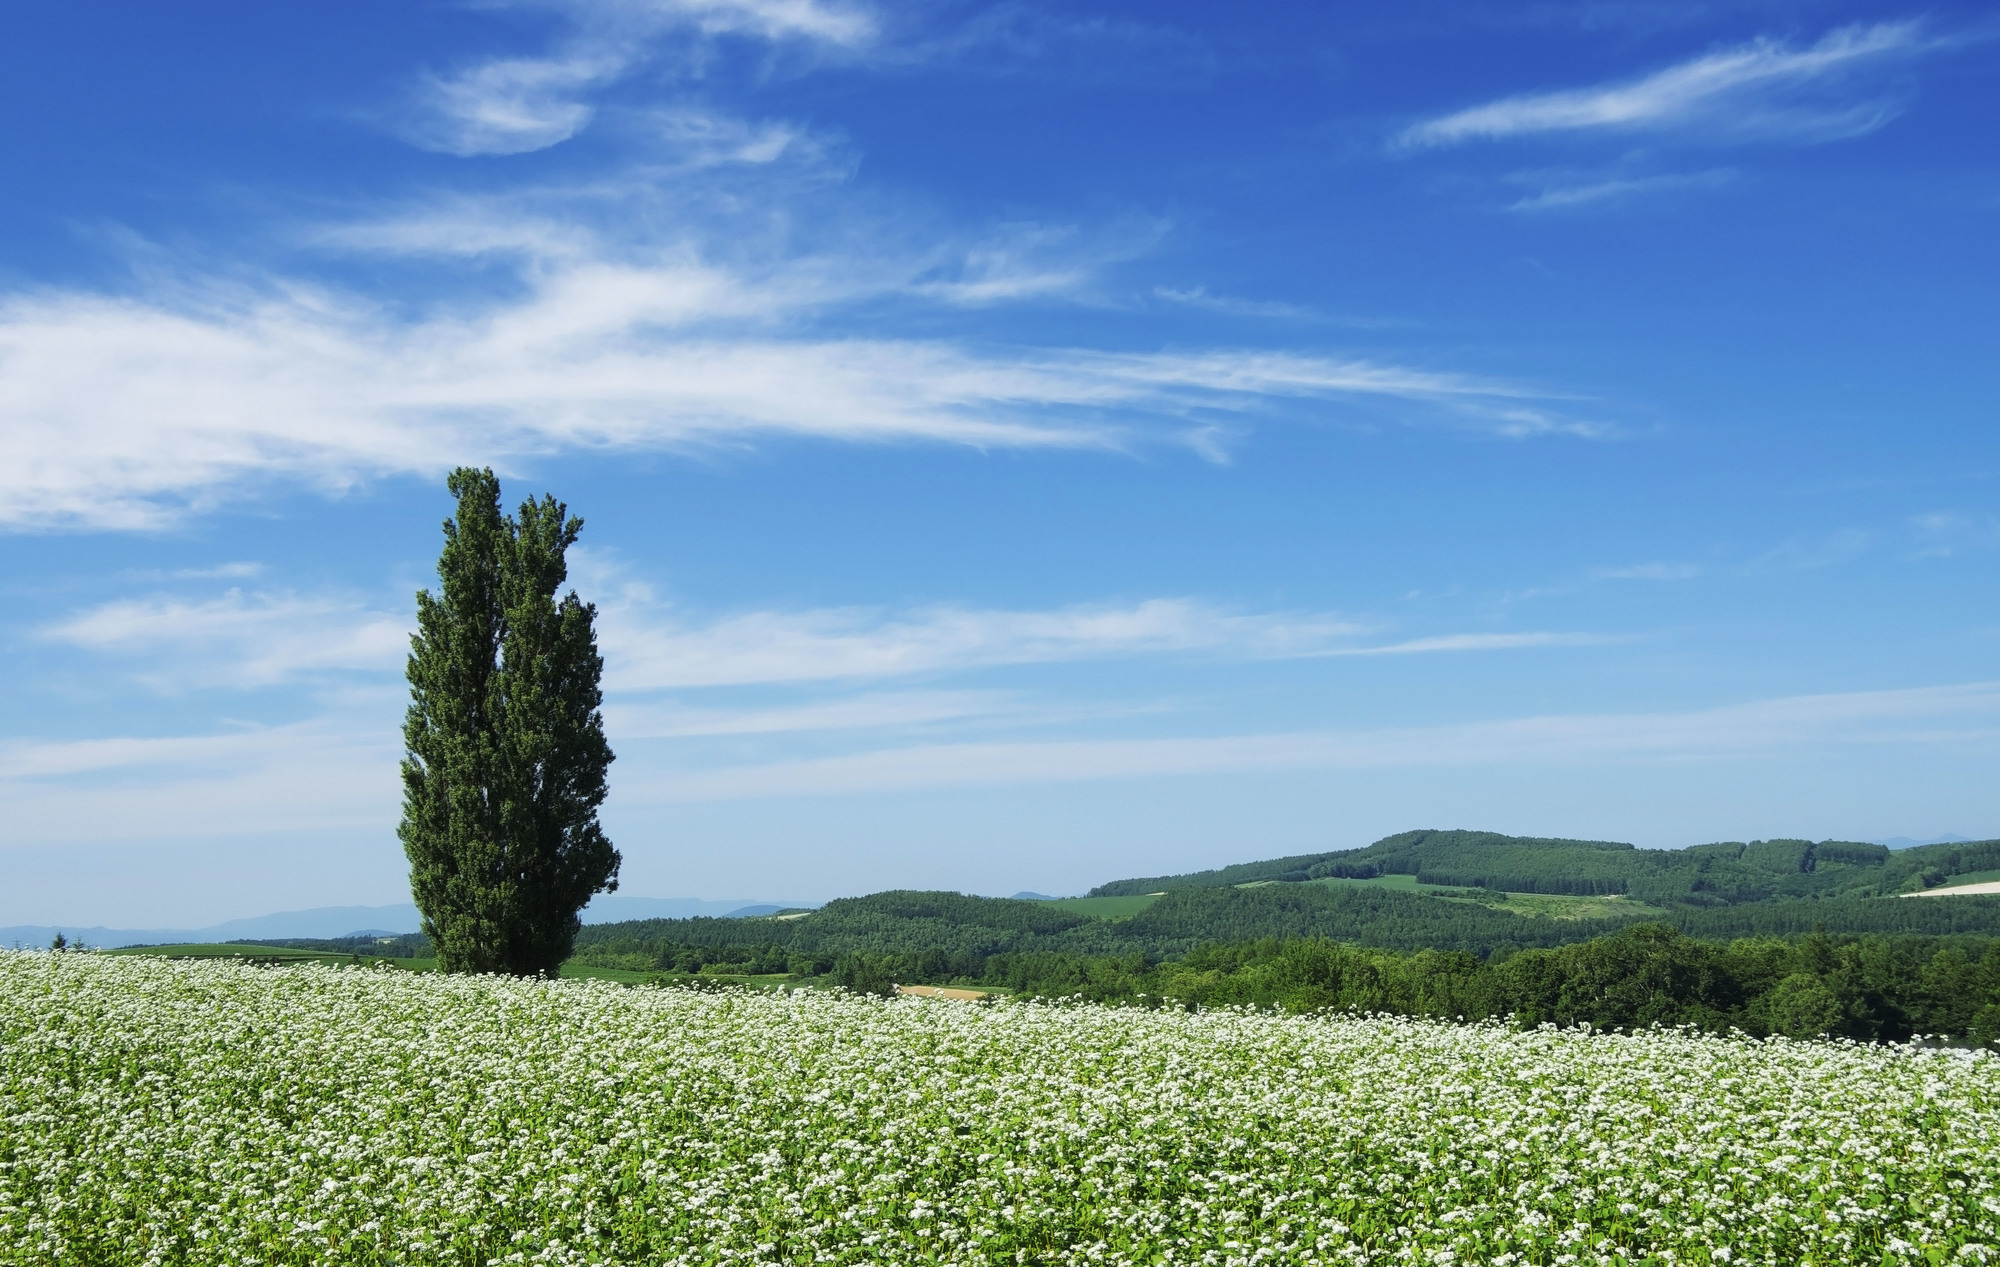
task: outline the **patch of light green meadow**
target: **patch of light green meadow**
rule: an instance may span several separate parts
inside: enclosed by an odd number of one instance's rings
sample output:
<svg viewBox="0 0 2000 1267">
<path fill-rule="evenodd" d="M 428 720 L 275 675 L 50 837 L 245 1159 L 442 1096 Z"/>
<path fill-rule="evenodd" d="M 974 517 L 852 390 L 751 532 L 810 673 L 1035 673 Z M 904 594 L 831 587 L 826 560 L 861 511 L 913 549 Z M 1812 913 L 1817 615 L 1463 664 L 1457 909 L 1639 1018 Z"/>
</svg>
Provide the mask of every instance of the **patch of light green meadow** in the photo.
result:
<svg viewBox="0 0 2000 1267">
<path fill-rule="evenodd" d="M 1427 1263 L 1927 1264 L 1992 1262 L 2000 1209 L 2000 1060 L 1967 1052 L 1653 1034 L 1623 1036 L 1374 1018 L 873 1000 L 834 993 L 652 991 L 587 980 L 530 982 L 353 968 L 17 952 L 0 956 L 0 1264 L 967 1263 Z"/>
</svg>

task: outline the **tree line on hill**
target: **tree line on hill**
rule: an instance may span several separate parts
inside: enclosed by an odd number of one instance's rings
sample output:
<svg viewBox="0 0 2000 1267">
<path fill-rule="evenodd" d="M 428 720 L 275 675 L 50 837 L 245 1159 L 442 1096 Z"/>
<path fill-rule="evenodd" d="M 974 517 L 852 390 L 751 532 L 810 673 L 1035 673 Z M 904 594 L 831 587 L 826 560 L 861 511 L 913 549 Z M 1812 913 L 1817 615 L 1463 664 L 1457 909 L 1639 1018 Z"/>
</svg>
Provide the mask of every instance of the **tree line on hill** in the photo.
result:
<svg viewBox="0 0 2000 1267">
<path fill-rule="evenodd" d="M 1139 915 L 1117 920 L 1096 919 L 1038 902 L 904 891 L 841 900 L 794 920 L 658 920 L 586 927 L 579 939 L 578 963 L 681 975 L 783 974 L 862 991 L 889 992 L 895 983 L 987 987 L 1023 995 L 1193 1006 L 1256 1005 L 1299 1011 L 1341 1009 L 1617 1028 L 1686 1024 L 1709 1030 L 1896 1041 L 1926 1033 L 1988 1043 L 2000 1034 L 2000 898 L 1972 897 L 1937 901 L 1825 898 L 1677 910 L 1669 921 L 1556 920 L 1375 887 L 1282 885 L 1171 890 Z"/>
<path fill-rule="evenodd" d="M 774 945 L 789 954 L 811 957 L 928 953 L 983 958 L 1010 953 L 1056 952 L 1097 957 L 1143 956 L 1154 961 L 1180 957 L 1207 943 L 1237 943 L 1263 939 L 1325 938 L 1377 949 L 1463 951 L 1482 959 L 1519 950 L 1560 946 L 1613 933 L 1635 919 L 1533 919 L 1474 901 L 1447 900 L 1377 887 L 1282 884 L 1247 888 L 1195 888 L 1171 891 L 1134 916 L 1113 920 L 1092 918 L 1043 903 L 942 893 L 897 891 L 835 901 L 802 918 L 649 920 L 585 926 L 576 938 L 579 963 L 640 970 L 687 971 L 693 961 L 729 961 L 745 947 Z M 2000 897 L 1961 897 L 1943 900 L 1828 898 L 1671 910 L 1665 920 L 1690 935 L 1712 938 L 1798 935 L 1818 930 L 1834 935 L 2000 936 Z"/>
<path fill-rule="evenodd" d="M 436 957 L 436 948 L 422 933 L 386 937 L 364 936 L 328 938 L 290 938 L 236 939 L 224 944 L 298 950 L 320 953 L 347 954 L 375 958 L 402 959 L 427 959 Z"/>
<path fill-rule="evenodd" d="M 615 940 L 586 945 L 577 962 L 657 973 L 659 982 L 776 974 L 865 993 L 890 994 L 897 983 L 983 988 L 1025 997 L 1173 1007 L 1253 1006 L 1294 1012 L 1347 1011 L 1633 1030 L 1653 1025 L 1691 1025 L 1707 1031 L 1900 1042 L 1923 1034 L 1969 1044 L 2000 1043 L 2000 937 L 1971 935 L 1761 935 L 1724 940 L 1687 934 L 1666 923 L 1641 923 L 1566 944 L 1525 948 L 1501 947 L 1483 958 L 1468 951 L 1365 946 L 1319 937 L 1272 937 L 1202 944 L 1173 957 L 1044 949 L 984 952 L 935 946 L 876 951 L 803 949 L 770 942 L 650 943 L 643 953 Z M 428 957 L 429 945 L 414 935 L 372 952 Z M 334 941 L 289 939 L 282 944 L 299 949 L 334 950 Z M 776 921 L 736 920 L 738 934 L 756 935 Z"/>
<path fill-rule="evenodd" d="M 1179 960 L 1146 967 L 1103 961 L 1068 965 L 1068 983 L 1056 964 L 996 964 L 1003 975 L 1011 971 L 1033 992 L 1115 1000 L 1161 999 L 1185 1006 L 1257 1005 L 1292 1011 L 1353 1010 L 1473 1020 L 1511 1018 L 1516 1024 L 1587 1024 L 1603 1030 L 1688 1025 L 1707 1031 L 1809 1037 L 1823 1034 L 1866 1041 L 1903 1041 L 1922 1034 L 1982 1045 L 2000 1039 L 2000 939 L 1909 937 L 1832 938 L 1824 934 L 1718 942 L 1689 937 L 1666 924 L 1641 924 L 1590 941 L 1481 959 L 1462 952 L 1397 952 L 1313 939 L 1206 946 Z"/>
<path fill-rule="evenodd" d="M 1560 947 L 1524 950 L 1483 960 L 1465 951 L 1371 949 L 1318 938 L 1205 945 L 1176 960 L 1036 951 L 978 955 L 942 952 L 803 954 L 776 947 L 686 947 L 682 971 L 789 973 L 858 991 L 887 994 L 899 983 L 1002 989 L 1018 996 L 1188 1008 L 1251 1006 L 1298 1013 L 1348 1010 L 1473 1021 L 1492 1020 L 1631 1031 L 1658 1025 L 1805 1038 L 1827 1035 L 1876 1042 L 1905 1041 L 1920 1035 L 1974 1045 L 2000 1041 L 2000 938 L 1836 937 L 1825 935 L 1709 942 L 1656 922 Z"/>
<path fill-rule="evenodd" d="M 2000 868 L 2000 840 L 1943 844 L 1892 852 L 1884 846 L 1859 842 L 1784 840 L 1715 843 L 1676 850 L 1642 850 L 1626 843 L 1521 837 L 1474 831 L 1414 831 L 1391 836 L 1360 849 L 1286 857 L 1188 874 L 1113 881 L 1090 890 L 1092 896 L 1122 896 L 1192 888 L 1225 888 L 1253 882 L 1301 883 L 1325 878 L 1360 879 L 1408 875 L 1421 884 L 1584 896 L 1620 894 L 1654 905 L 1711 907 L 1806 898 L 1877 896 L 1932 888 L 1952 876 Z"/>
</svg>

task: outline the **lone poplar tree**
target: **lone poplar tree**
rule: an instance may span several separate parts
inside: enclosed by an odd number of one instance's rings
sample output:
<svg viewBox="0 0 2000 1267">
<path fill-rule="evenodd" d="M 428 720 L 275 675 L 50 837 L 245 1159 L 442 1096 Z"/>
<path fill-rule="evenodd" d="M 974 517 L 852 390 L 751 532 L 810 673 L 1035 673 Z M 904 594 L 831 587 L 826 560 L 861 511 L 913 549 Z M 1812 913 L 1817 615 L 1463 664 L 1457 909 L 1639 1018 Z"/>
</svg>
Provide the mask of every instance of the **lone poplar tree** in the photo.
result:
<svg viewBox="0 0 2000 1267">
<path fill-rule="evenodd" d="M 621 858 L 596 821 L 613 755 L 603 734 L 600 681 L 602 664 L 593 636 L 595 609 L 572 593 L 556 600 L 566 577 L 566 552 L 583 524 L 551 496 L 522 503 L 517 520 L 501 515 L 499 484 L 491 469 L 458 468 L 446 482 L 458 502 L 438 565 L 442 594 L 417 593 L 418 628 L 406 669 L 413 696 L 405 721 L 404 810 L 398 833 L 410 863 L 413 897 L 445 971 L 553 975 L 572 951 L 582 908 L 596 892 L 614 890 Z"/>
</svg>

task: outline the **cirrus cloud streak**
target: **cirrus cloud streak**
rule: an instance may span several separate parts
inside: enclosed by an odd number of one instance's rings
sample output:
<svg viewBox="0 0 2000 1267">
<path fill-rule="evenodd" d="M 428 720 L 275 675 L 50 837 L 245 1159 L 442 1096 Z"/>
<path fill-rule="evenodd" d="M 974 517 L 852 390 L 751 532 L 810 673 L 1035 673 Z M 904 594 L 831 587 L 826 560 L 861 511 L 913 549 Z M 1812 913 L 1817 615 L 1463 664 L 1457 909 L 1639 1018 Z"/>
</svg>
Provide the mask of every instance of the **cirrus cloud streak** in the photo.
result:
<svg viewBox="0 0 2000 1267">
<path fill-rule="evenodd" d="M 1738 136 L 1780 134 L 1830 138 L 1873 130 L 1894 113 L 1893 107 L 1878 98 L 1855 102 L 1787 104 L 1786 96 L 1824 86 L 1862 67 L 1921 51 L 1925 44 L 1918 21 L 1844 27 L 1801 49 L 1767 38 L 1720 50 L 1624 83 L 1505 98 L 1416 124 L 1399 135 L 1402 145 L 1420 148 L 1538 134 L 1600 130 L 1662 129 L 1696 126 Z"/>
<path fill-rule="evenodd" d="M 462 462 L 498 465 L 560 451 L 686 451 L 781 435 L 860 443 L 940 443 L 989 448 L 1120 449 L 1190 431 L 1193 416 L 1244 415 L 1286 401 L 1406 401 L 1503 435 L 1591 428 L 1549 421 L 1520 386 L 1359 360 L 1230 350 L 1119 355 L 1072 349 L 981 349 L 938 340 L 786 337 L 713 328 L 740 293 L 705 269 L 595 267 L 550 279 L 534 296 L 500 307 L 403 320 L 365 304 L 308 288 L 184 304 L 80 293 L 18 295 L 0 302 L 0 526 L 148 529 L 276 479 L 334 491 L 386 475 L 432 474 Z"/>
<path fill-rule="evenodd" d="M 644 786 L 625 785 L 623 792 L 634 800 L 699 801 L 902 792 L 920 789 L 1262 772 L 1524 765 L 1554 768 L 1633 760 L 1723 760 L 1820 747 L 1994 745 L 2000 738 L 2000 682 L 1926 688 L 1792 697 L 1681 712 L 1544 716 L 1435 726 L 1202 737 L 928 744 L 813 759 L 697 770 L 655 769 Z"/>
</svg>

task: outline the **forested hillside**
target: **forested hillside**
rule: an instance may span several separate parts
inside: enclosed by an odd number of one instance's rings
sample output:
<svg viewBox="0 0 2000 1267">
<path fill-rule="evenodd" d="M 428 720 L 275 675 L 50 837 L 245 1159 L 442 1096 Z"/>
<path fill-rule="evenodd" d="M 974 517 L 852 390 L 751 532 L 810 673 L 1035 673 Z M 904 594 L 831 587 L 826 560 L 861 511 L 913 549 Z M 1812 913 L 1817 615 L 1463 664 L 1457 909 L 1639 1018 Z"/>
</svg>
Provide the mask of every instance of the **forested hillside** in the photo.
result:
<svg viewBox="0 0 2000 1267">
<path fill-rule="evenodd" d="M 657 920 L 586 926 L 577 939 L 578 958 L 595 966 L 668 971 L 712 971 L 715 964 L 758 964 L 763 971 L 822 972 L 838 956 L 855 953 L 939 956 L 957 966 L 952 975 L 975 975 L 986 960 L 1004 954 L 1040 952 L 1162 960 L 1182 956 L 1205 944 L 1320 937 L 1380 949 L 1464 951 L 1478 956 L 1581 942 L 1657 916 L 1642 912 L 1623 919 L 1531 918 L 1472 899 L 1438 898 L 1372 886 L 1301 884 L 1171 890 L 1137 915 L 1121 919 L 1095 919 L 1032 902 L 941 893 L 899 891 L 831 902 L 817 912 L 789 918 Z M 1687 906 L 1668 911 L 1663 921 L 1691 935 L 1714 938 L 1797 935 L 1817 931 L 1835 935 L 2000 935 L 2000 897 L 1969 897 L 1935 901 L 1884 899 L 1800 899 L 1715 908 Z"/>
<path fill-rule="evenodd" d="M 2000 1037 L 2000 940 L 1918 937 L 1747 939 L 1724 943 L 1688 938 L 1661 924 L 1644 924 L 1586 942 L 1482 960 L 1466 954 L 1372 950 L 1320 940 L 1206 946 L 1183 959 L 1141 971 L 1100 964 L 1076 973 L 1071 991 L 1096 998 L 1167 998 L 1188 1006 L 1261 1005 L 1297 1011 L 1346 1009 L 1476 1019 L 1507 1017 L 1524 1026 L 1545 1022 L 1631 1029 L 1656 1024 L 1808 1037 L 1824 1033 L 1870 1041 L 1902 1041 L 1920 1033 L 1985 1044 Z"/>
<path fill-rule="evenodd" d="M 1297 1009 L 1342 1008 L 1616 1026 L 1662 1023 L 1785 1034 L 1834 1033 L 1874 1040 L 1944 1032 L 1989 1041 L 2000 1033 L 2000 895 L 1906 901 L 1898 896 L 2000 866 L 2000 841 L 1934 846 L 1894 853 L 1875 844 L 1773 840 L 1651 852 L 1616 843 L 1459 832 L 1407 832 L 1359 850 L 1278 859 L 1188 875 L 1137 879 L 1100 886 L 1092 897 L 1131 899 L 1078 905 L 903 890 L 833 901 L 819 910 L 767 918 L 658 920 L 587 926 L 577 940 L 577 960 L 588 967 L 689 974 L 777 974 L 882 992 L 898 983 L 997 987 L 1022 994 L 1191 1005 L 1252 1004 Z"/>
<path fill-rule="evenodd" d="M 1158 958 L 1180 955 L 1204 943 L 1317 936 L 1397 948 L 1439 947 L 1485 954 L 1503 946 L 1555 945 L 1586 938 L 1628 922 L 1535 920 L 1470 902 L 1450 902 L 1376 887 L 1270 886 L 1172 891 L 1136 915 L 1121 919 L 1099 919 L 1055 909 L 1044 903 L 946 893 L 896 891 L 830 902 L 819 910 L 796 918 L 659 920 L 586 926 L 578 936 L 578 953 L 611 967 L 610 955 L 637 955 L 661 966 L 706 957 L 695 950 L 773 946 L 799 956 L 940 951 L 957 957 L 1044 950 L 1097 955 L 1139 955 Z"/>
<path fill-rule="evenodd" d="M 1642 923 L 1568 944 L 1516 950 L 1504 944 L 1485 957 L 1462 950 L 1394 949 L 1316 937 L 1268 938 L 1206 943 L 1162 960 L 1139 952 L 1111 955 L 1045 946 L 982 953 L 940 947 L 838 951 L 764 946 L 599 942 L 578 956 L 587 963 L 717 974 L 784 973 L 864 992 L 889 993 L 899 983 L 1003 989 L 1019 995 L 1180 1007 L 1255 1006 L 1295 1011 L 1346 1010 L 1630 1029 L 1656 1024 L 1808 1037 L 1825 1033 L 1868 1041 L 1902 1041 L 1923 1033 L 1980 1044 L 2000 1040 L 2000 937 L 1906 935 L 1758 937 L 1723 941 L 1688 936 L 1668 924 Z M 1990 898 L 1984 908 L 1990 926 L 2000 909 Z"/>
<path fill-rule="evenodd" d="M 1802 898 L 1880 896 L 1937 887 L 1951 877 L 2000 868 L 2000 841 L 1934 845 L 1893 852 L 1882 846 L 1857 842 L 1786 840 L 1714 843 L 1675 850 L 1640 850 L 1626 843 L 1523 837 L 1458 830 L 1406 832 L 1355 850 L 1295 856 L 1195 873 L 1114 881 L 1091 890 L 1093 896 L 1133 895 L 1194 888 L 1224 888 L 1255 882 L 1301 883 L 1316 880 L 1412 876 L 1421 884 L 1538 894 L 1621 895 L 1656 906 L 1714 907 Z"/>
</svg>

